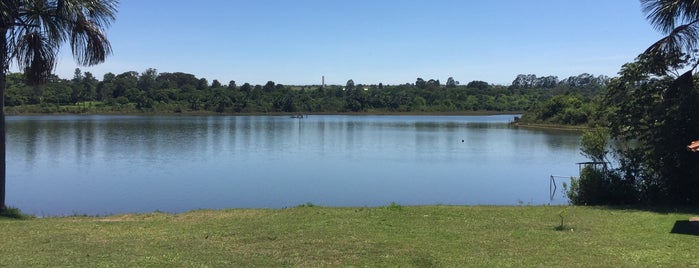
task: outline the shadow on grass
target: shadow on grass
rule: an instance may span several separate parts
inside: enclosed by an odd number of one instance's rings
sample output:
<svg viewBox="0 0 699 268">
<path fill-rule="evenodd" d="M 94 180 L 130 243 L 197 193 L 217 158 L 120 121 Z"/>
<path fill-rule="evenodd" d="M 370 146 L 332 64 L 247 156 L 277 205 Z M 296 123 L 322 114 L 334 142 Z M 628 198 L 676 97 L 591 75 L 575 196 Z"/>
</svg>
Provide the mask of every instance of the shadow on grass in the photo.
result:
<svg viewBox="0 0 699 268">
<path fill-rule="evenodd" d="M 670 233 L 677 234 L 682 234 L 699 236 L 699 226 L 696 222 L 692 222 L 688 220 L 680 220 L 676 221 Z"/>
</svg>

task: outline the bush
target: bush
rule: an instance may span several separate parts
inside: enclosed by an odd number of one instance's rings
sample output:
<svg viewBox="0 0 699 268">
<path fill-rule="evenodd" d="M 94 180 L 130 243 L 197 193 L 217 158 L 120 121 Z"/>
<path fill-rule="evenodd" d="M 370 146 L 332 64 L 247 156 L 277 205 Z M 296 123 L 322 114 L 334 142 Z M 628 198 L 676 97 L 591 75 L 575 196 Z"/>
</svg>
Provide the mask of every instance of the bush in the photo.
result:
<svg viewBox="0 0 699 268">
<path fill-rule="evenodd" d="M 129 99 L 123 96 L 121 96 L 117 98 L 116 97 L 115 102 L 118 104 L 124 105 L 129 103 Z"/>
<path fill-rule="evenodd" d="M 0 210 L 0 217 L 10 218 L 15 219 L 26 219 L 33 218 L 33 216 L 25 214 L 20 211 L 20 209 L 12 207 L 8 207 L 4 210 Z"/>
<path fill-rule="evenodd" d="M 581 171 L 580 178 L 572 178 L 570 188 L 565 190 L 567 196 L 572 204 L 577 205 L 616 205 L 633 204 L 638 202 L 639 189 L 633 176 L 627 176 L 626 166 L 622 161 L 622 168 L 609 170 L 607 167 L 607 160 L 609 135 L 606 129 L 597 129 L 584 132 L 581 139 L 581 154 L 592 160 L 595 164 L 588 164 Z"/>
<path fill-rule="evenodd" d="M 623 178 L 618 172 L 613 171 L 588 165 L 581 170 L 580 178 L 572 178 L 570 188 L 565 190 L 570 202 L 575 205 L 623 205 L 638 203 L 638 191 L 634 182 Z"/>
<path fill-rule="evenodd" d="M 401 211 L 403 208 L 403 206 L 396 203 L 396 202 L 392 202 L 386 207 L 388 210 L 397 211 Z"/>
</svg>

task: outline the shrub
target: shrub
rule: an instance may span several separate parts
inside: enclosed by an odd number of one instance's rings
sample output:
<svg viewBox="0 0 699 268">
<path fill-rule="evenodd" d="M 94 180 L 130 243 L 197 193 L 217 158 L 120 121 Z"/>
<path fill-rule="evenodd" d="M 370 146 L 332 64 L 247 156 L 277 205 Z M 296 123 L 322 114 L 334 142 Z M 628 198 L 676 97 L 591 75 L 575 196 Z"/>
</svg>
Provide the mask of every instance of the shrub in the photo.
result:
<svg viewBox="0 0 699 268">
<path fill-rule="evenodd" d="M 403 206 L 398 204 L 395 202 L 391 202 L 386 208 L 389 210 L 397 211 L 401 211 L 403 208 Z"/>
<path fill-rule="evenodd" d="M 129 103 L 129 99 L 123 96 L 121 96 L 117 98 L 116 97 L 115 102 L 118 104 L 124 105 L 128 103 Z"/>
<path fill-rule="evenodd" d="M 581 170 L 580 178 L 572 178 L 570 188 L 565 190 L 570 202 L 575 205 L 621 205 L 637 203 L 638 191 L 634 182 L 623 178 L 618 172 L 588 165 Z"/>
<path fill-rule="evenodd" d="M 310 202 L 306 202 L 306 203 L 298 205 L 297 204 L 297 208 L 310 207 L 308 208 L 312 207 L 316 207 L 316 205 Z"/>
<path fill-rule="evenodd" d="M 609 134 L 605 129 L 597 129 L 583 133 L 581 141 L 581 154 L 591 159 L 594 163 L 586 165 L 581 171 L 579 178 L 572 178 L 570 188 L 565 190 L 567 196 L 572 204 L 579 205 L 617 205 L 638 203 L 639 189 L 633 176 L 628 176 L 628 172 L 624 169 L 625 165 L 622 161 L 622 168 L 609 170 L 607 167 L 608 163 L 607 161 Z"/>
<path fill-rule="evenodd" d="M 0 210 L 0 217 L 10 218 L 15 219 L 26 219 L 33 218 L 33 216 L 25 214 L 20 211 L 20 209 L 12 207 L 8 207 L 4 210 Z"/>
</svg>

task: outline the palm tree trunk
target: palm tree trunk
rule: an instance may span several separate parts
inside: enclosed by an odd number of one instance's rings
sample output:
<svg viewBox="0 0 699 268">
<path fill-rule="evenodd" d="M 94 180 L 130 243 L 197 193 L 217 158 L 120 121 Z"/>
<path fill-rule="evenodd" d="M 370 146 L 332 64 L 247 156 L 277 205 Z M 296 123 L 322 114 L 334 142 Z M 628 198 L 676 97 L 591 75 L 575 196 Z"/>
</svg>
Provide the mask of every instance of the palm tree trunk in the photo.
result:
<svg viewBox="0 0 699 268">
<path fill-rule="evenodd" d="M 6 37 L 7 29 L 0 29 L 0 103 L 0 213 L 7 209 L 5 201 L 6 201 L 6 135 L 5 120 L 4 105 L 6 81 L 6 73 L 8 70 L 9 65 L 7 41 Z"/>
</svg>

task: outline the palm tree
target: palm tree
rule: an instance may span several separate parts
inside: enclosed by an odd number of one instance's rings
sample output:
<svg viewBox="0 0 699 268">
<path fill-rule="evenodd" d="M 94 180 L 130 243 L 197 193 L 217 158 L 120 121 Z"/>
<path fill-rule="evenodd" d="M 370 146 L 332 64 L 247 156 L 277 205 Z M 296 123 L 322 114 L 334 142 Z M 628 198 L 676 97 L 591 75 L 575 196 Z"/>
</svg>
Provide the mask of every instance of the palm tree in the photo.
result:
<svg viewBox="0 0 699 268">
<path fill-rule="evenodd" d="M 645 52 L 645 54 L 670 56 L 685 53 L 692 54 L 693 50 L 697 49 L 699 45 L 699 1 L 693 0 L 641 0 L 642 9 L 650 23 L 658 30 L 667 35 L 650 46 Z"/>
<path fill-rule="evenodd" d="M 70 44 L 73 56 L 80 65 L 89 66 L 103 62 L 107 55 L 111 53 L 111 46 L 105 35 L 104 31 L 115 19 L 118 0 L 0 0 L 0 37 L 0 72 L 0 96 L 5 97 L 6 75 L 11 61 L 16 61 L 17 67 L 24 71 L 27 84 L 32 85 L 40 84 L 46 81 L 55 66 L 56 57 L 61 45 L 66 42 Z M 0 102 L 0 212 L 6 209 L 5 198 L 6 172 L 4 100 Z"/>
</svg>

